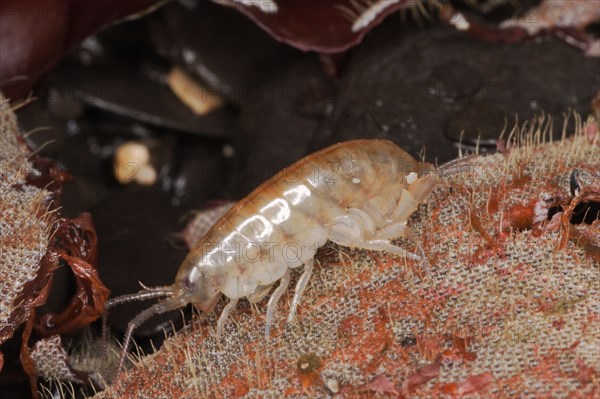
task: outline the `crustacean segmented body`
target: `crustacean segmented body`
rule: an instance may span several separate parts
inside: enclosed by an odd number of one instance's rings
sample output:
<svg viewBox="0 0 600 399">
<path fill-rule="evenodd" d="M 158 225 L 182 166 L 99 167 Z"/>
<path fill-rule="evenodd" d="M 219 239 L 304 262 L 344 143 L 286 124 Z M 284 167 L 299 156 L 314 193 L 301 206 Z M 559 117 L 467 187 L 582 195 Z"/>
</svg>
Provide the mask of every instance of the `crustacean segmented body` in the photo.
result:
<svg viewBox="0 0 600 399">
<path fill-rule="evenodd" d="M 390 239 L 410 236 L 405 223 L 418 205 L 434 188 L 436 178 L 431 165 L 418 162 L 392 142 L 383 140 L 357 140 L 337 144 L 307 156 L 269 179 L 227 212 L 191 250 L 181 265 L 173 285 L 143 290 L 139 293 L 115 298 L 107 302 L 107 308 L 126 301 L 159 297 L 167 298 L 138 315 L 129 324 L 124 346 L 126 350 L 134 328 L 153 315 L 181 307 L 190 302 L 203 311 L 211 311 L 223 294 L 230 299 L 219 319 L 217 327 L 219 334 L 229 313 L 241 297 L 256 302 L 268 294 L 272 286 L 279 282 L 268 302 L 266 318 L 266 331 L 267 337 L 277 302 L 289 284 L 291 269 L 304 265 L 304 271 L 296 286 L 288 321 L 293 319 L 303 291 L 311 275 L 316 251 L 329 240 L 344 246 L 384 251 L 423 261 L 424 256 L 411 253 L 391 243 Z"/>
</svg>

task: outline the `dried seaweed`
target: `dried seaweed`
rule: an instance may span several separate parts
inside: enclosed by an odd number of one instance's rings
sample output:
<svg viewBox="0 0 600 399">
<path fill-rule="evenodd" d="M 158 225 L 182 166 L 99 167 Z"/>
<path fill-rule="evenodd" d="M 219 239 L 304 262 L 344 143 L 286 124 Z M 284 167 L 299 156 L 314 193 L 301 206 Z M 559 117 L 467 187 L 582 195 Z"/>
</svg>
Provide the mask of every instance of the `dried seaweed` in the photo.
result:
<svg viewBox="0 0 600 399">
<path fill-rule="evenodd" d="M 60 334 L 70 335 L 79 329 L 88 325 L 102 314 L 109 292 L 100 280 L 95 268 L 97 237 L 89 214 L 83 214 L 73 219 L 60 218 L 59 203 L 62 185 L 70 178 L 51 161 L 35 155 L 31 163 L 31 152 L 23 143 L 14 116 L 8 102 L 0 95 L 0 187 L 2 216 L 0 220 L 0 314 L 0 343 L 10 339 L 18 327 L 24 323 L 20 358 L 22 366 L 28 376 L 33 394 L 37 397 L 37 380 L 40 371 L 47 369 L 41 361 L 50 364 L 61 360 L 44 357 L 32 358 L 30 344 L 43 338 Z M 53 272 L 63 266 L 70 267 L 77 284 L 77 291 L 66 308 L 57 314 L 38 314 L 36 309 L 45 304 L 52 287 Z"/>
</svg>

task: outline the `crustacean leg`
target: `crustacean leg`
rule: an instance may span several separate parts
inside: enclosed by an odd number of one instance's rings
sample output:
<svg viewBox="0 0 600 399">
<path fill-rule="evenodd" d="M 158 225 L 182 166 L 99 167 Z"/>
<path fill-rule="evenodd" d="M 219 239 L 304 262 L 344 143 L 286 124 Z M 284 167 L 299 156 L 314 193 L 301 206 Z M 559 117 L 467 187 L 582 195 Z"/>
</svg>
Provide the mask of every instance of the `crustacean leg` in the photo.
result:
<svg viewBox="0 0 600 399">
<path fill-rule="evenodd" d="M 419 205 L 435 187 L 437 177 L 434 174 L 423 176 L 410 184 L 407 190 L 403 191 L 397 206 L 392 215 L 392 220 L 401 223 L 406 222 Z"/>
<path fill-rule="evenodd" d="M 268 338 L 270 335 L 270 330 L 273 317 L 279 300 L 282 295 L 286 290 L 288 286 L 290 281 L 290 277 L 291 273 L 289 267 L 283 276 L 280 281 L 279 286 L 275 290 L 271 296 L 268 302 L 267 306 L 266 319 L 265 336 Z"/>
<path fill-rule="evenodd" d="M 407 237 L 411 234 L 408 227 L 406 226 L 406 222 L 401 222 L 399 223 L 391 223 L 378 230 L 375 235 L 375 238 L 383 240 L 387 240 L 402 237 Z"/>
<path fill-rule="evenodd" d="M 176 295 L 145 310 L 140 313 L 129 322 L 125 335 L 123 343 L 123 350 L 119 359 L 117 370 L 117 376 L 120 371 L 124 363 L 125 357 L 132 339 L 133 331 L 151 317 L 160 314 L 180 308 L 186 305 L 187 303 L 183 295 L 182 294 Z"/>
<path fill-rule="evenodd" d="M 260 301 L 267 295 L 274 284 L 268 284 L 266 285 L 259 285 L 251 294 L 246 297 L 250 303 L 257 303 Z"/>
<path fill-rule="evenodd" d="M 406 224 L 405 221 L 401 223 L 395 223 L 387 225 L 376 233 L 376 238 L 380 240 L 387 240 L 401 237 L 405 237 L 414 243 L 417 247 L 420 253 L 421 259 L 421 266 L 427 274 L 430 274 L 430 270 L 428 261 L 426 257 L 420 241 L 418 237 L 413 232 Z M 410 258 L 411 253 L 406 253 Z"/>
<path fill-rule="evenodd" d="M 377 232 L 371 232 L 372 219 L 366 213 L 359 218 L 355 217 L 356 213 L 353 212 L 349 215 L 343 215 L 333 219 L 329 226 L 329 239 L 341 245 L 356 248 L 381 251 L 384 250 L 399 255 L 404 255 L 414 259 L 421 260 L 421 256 L 407 252 L 402 248 L 393 244 L 386 239 L 382 239 L 378 237 Z M 371 219 L 370 223 L 363 223 L 364 218 Z M 400 230 L 402 227 L 393 227 Z"/>
<path fill-rule="evenodd" d="M 371 233 L 372 219 L 365 213 L 358 218 L 356 212 L 352 212 L 348 215 L 343 215 L 333 219 L 329 226 L 329 239 L 341 245 L 356 248 L 360 248 L 369 250 L 386 251 L 400 256 L 404 256 L 424 262 L 424 256 L 411 253 L 402 248 L 391 243 L 388 239 L 380 238 L 376 232 Z M 386 226 L 386 234 L 391 234 L 394 230 L 405 234 L 400 234 L 396 237 L 406 236 L 406 229 L 402 223 L 392 225 Z M 366 223 L 362 220 L 368 218 Z M 429 269 L 425 266 L 425 270 Z"/>
<path fill-rule="evenodd" d="M 311 259 L 304 264 L 304 269 L 303 273 L 297 283 L 291 305 L 290 306 L 290 311 L 286 322 L 293 322 L 297 309 L 297 307 L 301 299 L 304 290 L 311 276 L 314 266 L 314 259 Z"/>
<path fill-rule="evenodd" d="M 217 338 L 221 337 L 223 331 L 224 325 L 228 317 L 232 310 L 236 307 L 238 301 L 237 297 L 236 299 L 231 299 L 229 303 L 225 306 L 217 322 Z"/>
<path fill-rule="evenodd" d="M 376 240 L 378 239 L 364 242 L 359 247 L 363 249 L 380 251 L 384 251 L 400 256 L 405 256 L 409 258 L 414 260 L 423 261 L 422 256 L 409 252 L 402 248 L 393 244 L 386 240 Z"/>
</svg>

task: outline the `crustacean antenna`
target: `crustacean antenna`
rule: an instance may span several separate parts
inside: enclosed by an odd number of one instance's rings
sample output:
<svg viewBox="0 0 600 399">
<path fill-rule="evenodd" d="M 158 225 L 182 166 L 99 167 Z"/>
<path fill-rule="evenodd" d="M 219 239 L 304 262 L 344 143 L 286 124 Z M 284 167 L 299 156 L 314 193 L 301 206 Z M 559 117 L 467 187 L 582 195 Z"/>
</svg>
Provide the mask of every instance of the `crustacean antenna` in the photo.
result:
<svg viewBox="0 0 600 399">
<path fill-rule="evenodd" d="M 122 295 L 106 301 L 105 306 L 105 310 L 102 317 L 102 337 L 104 357 L 106 358 L 107 354 L 107 321 L 109 309 L 117 305 L 130 302 L 164 297 L 168 298 L 148 308 L 137 315 L 129 322 L 125 335 L 121 352 L 115 376 L 118 376 L 123 364 L 131 342 L 133 331 L 147 320 L 153 316 L 183 307 L 187 304 L 186 298 L 182 291 L 173 285 L 163 287 L 147 288 L 135 293 Z"/>
<path fill-rule="evenodd" d="M 437 167 L 436 172 L 442 175 L 449 175 L 468 172 L 470 173 L 473 172 L 473 165 L 471 162 L 479 156 L 477 154 L 474 154 L 454 159 L 443 164 Z"/>
</svg>

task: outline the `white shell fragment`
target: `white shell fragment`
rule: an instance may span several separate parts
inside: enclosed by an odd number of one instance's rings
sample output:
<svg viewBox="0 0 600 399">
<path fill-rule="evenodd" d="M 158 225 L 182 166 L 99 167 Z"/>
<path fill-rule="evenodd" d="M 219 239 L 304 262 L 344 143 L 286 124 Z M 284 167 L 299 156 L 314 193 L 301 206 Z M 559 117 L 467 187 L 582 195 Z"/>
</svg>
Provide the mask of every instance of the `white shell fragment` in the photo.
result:
<svg viewBox="0 0 600 399">
<path fill-rule="evenodd" d="M 197 115 L 205 115 L 222 106 L 224 102 L 222 98 L 208 89 L 199 84 L 196 80 L 189 76 L 184 70 L 179 67 L 173 67 L 167 77 L 167 84 L 176 96 L 189 108 Z"/>
<path fill-rule="evenodd" d="M 150 163 L 150 154 L 149 150 L 144 144 L 132 141 L 125 143 L 118 147 L 115 153 L 115 157 L 113 167 L 115 177 L 118 182 L 122 184 L 128 184 L 136 182 L 142 185 L 153 185 L 156 181 L 157 177 L 157 173 L 155 169 Z"/>
</svg>

